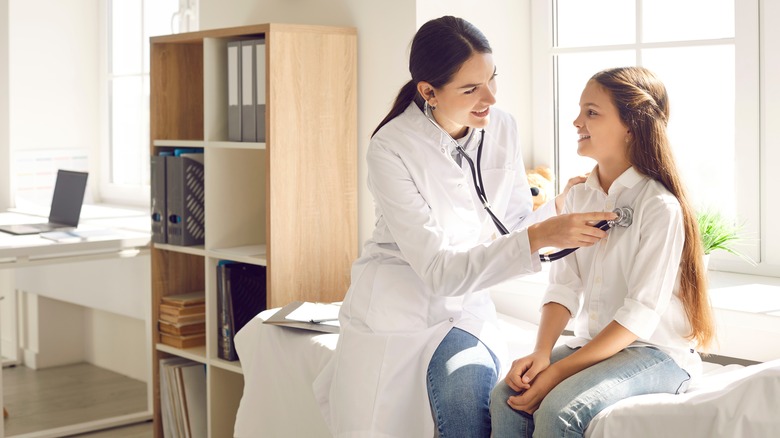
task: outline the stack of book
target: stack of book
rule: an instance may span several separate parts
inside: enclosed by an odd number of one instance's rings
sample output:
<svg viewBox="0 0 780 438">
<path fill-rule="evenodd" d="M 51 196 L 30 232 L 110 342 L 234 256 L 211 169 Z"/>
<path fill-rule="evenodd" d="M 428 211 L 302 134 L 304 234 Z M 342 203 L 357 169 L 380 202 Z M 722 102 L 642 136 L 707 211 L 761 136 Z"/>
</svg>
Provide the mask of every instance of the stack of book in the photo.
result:
<svg viewBox="0 0 780 438">
<path fill-rule="evenodd" d="M 205 295 L 203 291 L 189 293 L 164 296 L 159 305 L 159 317 L 158 324 L 160 335 L 160 342 L 177 348 L 188 348 L 205 345 Z"/>
</svg>

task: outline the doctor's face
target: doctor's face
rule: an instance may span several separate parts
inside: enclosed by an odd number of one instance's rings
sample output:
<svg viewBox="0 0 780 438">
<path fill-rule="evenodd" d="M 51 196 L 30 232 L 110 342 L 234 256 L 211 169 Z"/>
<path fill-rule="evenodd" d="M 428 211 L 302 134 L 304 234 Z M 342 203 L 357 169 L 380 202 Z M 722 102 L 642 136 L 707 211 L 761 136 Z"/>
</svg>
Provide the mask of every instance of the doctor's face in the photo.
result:
<svg viewBox="0 0 780 438">
<path fill-rule="evenodd" d="M 475 53 L 467 60 L 455 74 L 450 82 L 438 89 L 434 89 L 435 95 L 428 100 L 437 108 L 432 112 L 434 117 L 439 125 L 453 137 L 457 139 L 466 134 L 468 127 L 483 128 L 487 126 L 489 122 L 490 106 L 495 104 L 496 85 L 495 81 L 496 71 L 492 55 L 488 53 Z"/>
<path fill-rule="evenodd" d="M 613 102 L 610 93 L 594 80 L 589 80 L 581 95 L 579 116 L 573 122 L 579 135 L 578 142 L 578 154 L 595 159 L 602 166 L 613 164 L 622 165 L 628 162 L 627 153 L 627 147 L 629 135 L 628 127 L 621 120 L 618 109 Z"/>
</svg>

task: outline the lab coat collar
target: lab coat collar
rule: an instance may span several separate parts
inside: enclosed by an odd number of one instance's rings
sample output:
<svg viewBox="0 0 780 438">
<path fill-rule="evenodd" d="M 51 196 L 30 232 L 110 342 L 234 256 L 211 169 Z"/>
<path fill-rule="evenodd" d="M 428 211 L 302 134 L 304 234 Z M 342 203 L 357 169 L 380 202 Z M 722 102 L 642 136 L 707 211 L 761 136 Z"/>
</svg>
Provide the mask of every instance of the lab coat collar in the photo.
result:
<svg viewBox="0 0 780 438">
<path fill-rule="evenodd" d="M 413 102 L 407 108 L 404 112 L 404 117 L 409 120 L 416 131 L 433 140 L 428 146 L 437 148 L 441 147 L 445 147 L 451 154 L 454 150 L 455 146 L 448 136 L 440 129 L 431 123 L 420 108 Z M 464 145 L 464 149 L 469 153 L 477 148 L 480 132 L 475 132 L 471 139 L 471 141 Z M 474 128 L 470 128 L 466 138 L 469 138 Z"/>
</svg>

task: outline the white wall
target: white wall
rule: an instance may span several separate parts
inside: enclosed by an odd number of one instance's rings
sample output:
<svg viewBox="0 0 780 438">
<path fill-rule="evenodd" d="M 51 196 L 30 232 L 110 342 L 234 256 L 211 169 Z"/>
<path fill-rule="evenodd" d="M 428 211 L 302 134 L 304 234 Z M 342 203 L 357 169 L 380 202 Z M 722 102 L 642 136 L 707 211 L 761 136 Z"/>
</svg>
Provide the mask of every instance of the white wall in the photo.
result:
<svg viewBox="0 0 780 438">
<path fill-rule="evenodd" d="M 8 0 L 0 0 L 0 163 L 9 163 L 9 82 L 8 78 L 9 70 L 9 7 Z M 16 360 L 16 353 L 8 353 L 9 349 L 16 348 L 12 338 L 15 334 L 15 330 L 12 324 L 13 318 L 13 307 L 16 303 L 7 297 L 0 304 L 0 351 L 6 351 L 9 356 Z M 0 164 L 0 212 L 10 207 L 10 173 L 7 169 L 7 165 Z M 12 290 L 13 278 L 7 271 L 0 271 L 0 296 L 5 296 Z"/>
<path fill-rule="evenodd" d="M 90 174 L 97 175 L 99 136 L 99 90 L 97 86 L 99 75 L 99 51 L 98 0 L 76 0 L 62 1 L 40 0 L 6 0 L 9 12 L 8 30 L 10 35 L 9 61 L 0 65 L 9 67 L 9 79 L 0 83 L 10 84 L 9 100 L 10 114 L 6 119 L 10 127 L 9 140 L 12 161 L 15 152 L 42 149 L 86 149 L 90 157 Z M 96 178 L 90 178 L 88 199 L 96 199 Z M 13 172 L 13 162 L 5 160 L 2 165 Z M 0 142 L 3 129 L 0 123 Z M 4 148 L 0 145 L 0 155 Z"/>
<path fill-rule="evenodd" d="M 375 220 L 372 199 L 366 187 L 365 153 L 371 133 L 389 110 L 401 86 L 410 79 L 408 59 L 411 40 L 418 27 L 428 20 L 444 15 L 455 15 L 465 18 L 483 31 L 491 42 L 499 73 L 499 106 L 512 112 L 519 121 L 523 141 L 527 145 L 531 138 L 530 119 L 530 34 L 529 25 L 530 8 L 528 0 L 483 0 L 477 8 L 471 0 L 407 0 L 395 1 L 335 0 L 325 2 L 320 0 L 233 0 L 228 3 L 223 0 L 200 0 L 200 29 L 208 29 L 274 22 L 287 23 L 350 26 L 357 28 L 358 42 L 358 180 L 359 240 L 361 244 L 369 237 Z"/>
<path fill-rule="evenodd" d="M 0 0 L 0 163 L 8 163 L 10 155 L 9 150 L 9 87 L 9 15 L 9 7 L 8 0 Z M 10 199 L 10 176 L 8 171 L 0 171 L 0 211 L 4 210 L 11 206 Z M 0 170 L 4 170 L 1 166 Z"/>
</svg>

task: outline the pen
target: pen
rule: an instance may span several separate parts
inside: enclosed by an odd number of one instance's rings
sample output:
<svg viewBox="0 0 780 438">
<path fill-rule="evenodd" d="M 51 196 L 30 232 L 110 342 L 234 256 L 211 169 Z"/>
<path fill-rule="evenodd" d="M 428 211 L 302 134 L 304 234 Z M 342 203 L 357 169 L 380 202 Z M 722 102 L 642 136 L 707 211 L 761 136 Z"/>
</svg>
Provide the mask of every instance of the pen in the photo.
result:
<svg viewBox="0 0 780 438">
<path fill-rule="evenodd" d="M 325 322 L 338 321 L 338 318 L 327 318 L 323 319 L 311 319 L 310 322 L 313 323 L 317 324 Z"/>
</svg>

